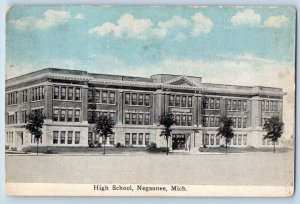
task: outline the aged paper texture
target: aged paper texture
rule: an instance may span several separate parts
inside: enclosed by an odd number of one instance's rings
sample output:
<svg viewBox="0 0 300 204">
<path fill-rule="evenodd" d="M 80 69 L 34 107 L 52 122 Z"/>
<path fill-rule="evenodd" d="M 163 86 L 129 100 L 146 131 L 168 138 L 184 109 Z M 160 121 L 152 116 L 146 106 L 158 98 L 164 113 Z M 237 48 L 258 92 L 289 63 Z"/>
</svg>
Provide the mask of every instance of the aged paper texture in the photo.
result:
<svg viewBox="0 0 300 204">
<path fill-rule="evenodd" d="M 283 197 L 292 196 L 294 191 L 295 91 L 295 8 L 289 7 L 191 6 L 13 6 L 7 9 L 6 18 L 5 148 L 5 160 L 6 194 L 11 195 L 40 196 L 44 195 L 99 196 L 238 196 Z"/>
</svg>

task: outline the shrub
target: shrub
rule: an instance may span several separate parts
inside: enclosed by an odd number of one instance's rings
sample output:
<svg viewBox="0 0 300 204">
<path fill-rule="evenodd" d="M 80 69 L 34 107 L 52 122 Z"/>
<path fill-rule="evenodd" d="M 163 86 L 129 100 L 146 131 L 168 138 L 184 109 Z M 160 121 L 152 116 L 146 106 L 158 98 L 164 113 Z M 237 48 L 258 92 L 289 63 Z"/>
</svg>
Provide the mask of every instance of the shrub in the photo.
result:
<svg viewBox="0 0 300 204">
<path fill-rule="evenodd" d="M 121 143 L 119 141 L 116 145 L 116 148 L 120 148 L 121 147 Z"/>
<path fill-rule="evenodd" d="M 219 146 L 222 148 L 224 148 L 226 146 L 223 144 Z"/>
<path fill-rule="evenodd" d="M 207 148 L 207 145 L 203 145 L 203 148 Z"/>
<path fill-rule="evenodd" d="M 46 150 L 42 153 L 47 154 L 55 154 L 55 152 L 49 149 Z"/>
<path fill-rule="evenodd" d="M 102 148 L 102 144 L 101 143 L 97 143 L 96 145 L 95 143 L 95 148 Z"/>
<path fill-rule="evenodd" d="M 155 149 L 153 148 L 157 148 L 157 144 L 155 142 L 151 142 L 149 146 L 148 144 L 147 147 Z"/>
<path fill-rule="evenodd" d="M 95 145 L 92 143 L 90 143 L 89 146 L 89 148 L 95 148 Z"/>
<path fill-rule="evenodd" d="M 12 152 L 13 151 L 17 151 L 17 147 L 11 147 Z"/>
<path fill-rule="evenodd" d="M 5 145 L 5 150 L 9 150 L 9 145 Z"/>
<path fill-rule="evenodd" d="M 24 149 L 23 147 L 21 151 L 25 153 L 31 152 L 31 149 L 28 147 L 24 147 Z"/>
</svg>

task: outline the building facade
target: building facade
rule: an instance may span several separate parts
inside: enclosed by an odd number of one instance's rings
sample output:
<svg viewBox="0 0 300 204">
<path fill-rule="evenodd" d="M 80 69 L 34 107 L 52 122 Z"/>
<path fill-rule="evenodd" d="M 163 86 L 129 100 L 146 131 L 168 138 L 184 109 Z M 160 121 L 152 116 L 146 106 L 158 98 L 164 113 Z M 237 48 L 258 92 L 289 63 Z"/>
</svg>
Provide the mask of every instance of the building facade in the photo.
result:
<svg viewBox="0 0 300 204">
<path fill-rule="evenodd" d="M 283 99 L 284 93 L 281 88 L 239 86 L 218 84 L 202 83 L 201 77 L 160 74 L 154 75 L 149 78 L 87 73 L 83 71 L 48 68 L 42 70 L 23 75 L 18 77 L 6 80 L 6 145 L 20 149 L 26 146 L 35 145 L 36 141 L 25 129 L 28 113 L 37 109 L 41 109 L 46 117 L 43 129 L 43 135 L 39 144 L 45 146 L 87 146 L 92 143 L 103 143 L 102 138 L 94 134 L 93 130 L 96 118 L 101 114 L 109 116 L 115 121 L 114 134 L 106 141 L 108 145 L 114 145 L 118 143 L 127 146 L 139 147 L 146 146 L 153 142 L 159 146 L 166 146 L 166 139 L 160 136 L 162 128 L 159 123 L 159 117 L 166 112 L 172 112 L 175 117 L 175 124 L 172 128 L 172 137 L 169 141 L 169 147 L 173 150 L 179 150 L 187 148 L 198 148 L 204 145 L 209 147 L 223 145 L 225 140 L 216 134 L 219 126 L 221 116 L 232 117 L 235 135 L 229 145 L 239 147 L 253 146 L 258 147 L 272 145 L 263 139 L 264 132 L 261 127 L 265 119 L 273 116 L 277 116 L 282 119 Z"/>
</svg>

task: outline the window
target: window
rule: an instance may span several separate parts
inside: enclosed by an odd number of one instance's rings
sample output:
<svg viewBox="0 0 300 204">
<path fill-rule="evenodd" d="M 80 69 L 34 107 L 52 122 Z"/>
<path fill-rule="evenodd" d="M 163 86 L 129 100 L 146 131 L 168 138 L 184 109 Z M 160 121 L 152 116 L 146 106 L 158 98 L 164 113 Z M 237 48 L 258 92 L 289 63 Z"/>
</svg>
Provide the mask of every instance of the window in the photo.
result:
<svg viewBox="0 0 300 204">
<path fill-rule="evenodd" d="M 145 94 L 145 106 L 150 106 L 150 95 L 149 94 Z"/>
<path fill-rule="evenodd" d="M 269 110 L 272 111 L 273 111 L 273 101 L 270 101 L 269 104 Z"/>
<path fill-rule="evenodd" d="M 93 100 L 93 91 L 92 90 L 88 90 L 88 102 L 92 102 Z"/>
<path fill-rule="evenodd" d="M 94 97 L 95 103 L 100 103 L 100 90 L 95 90 L 95 99 Z"/>
<path fill-rule="evenodd" d="M 68 100 L 73 100 L 73 88 L 72 87 L 68 87 Z"/>
<path fill-rule="evenodd" d="M 143 145 L 143 133 L 139 133 L 139 138 L 138 143 L 139 145 Z"/>
<path fill-rule="evenodd" d="M 175 101 L 175 106 L 180 106 L 180 96 L 176 96 Z"/>
<path fill-rule="evenodd" d="M 58 121 L 58 109 L 53 109 L 53 121 Z"/>
<path fill-rule="evenodd" d="M 150 123 L 150 114 L 145 114 L 145 125 L 149 125 Z"/>
<path fill-rule="evenodd" d="M 80 100 L 80 88 L 75 88 L 75 100 L 78 101 Z"/>
<path fill-rule="evenodd" d="M 58 142 L 58 133 L 60 132 L 56 131 L 53 131 L 53 144 L 57 144 Z"/>
<path fill-rule="evenodd" d="M 22 123 L 27 123 L 27 111 L 25 110 L 23 110 L 21 114 L 22 114 L 21 118 L 22 116 Z"/>
<path fill-rule="evenodd" d="M 205 140 L 204 143 L 205 145 L 209 145 L 209 134 L 205 134 L 204 136 Z"/>
<path fill-rule="evenodd" d="M 130 124 L 130 113 L 125 113 L 125 124 Z"/>
<path fill-rule="evenodd" d="M 192 115 L 188 115 L 187 120 L 187 122 L 188 126 L 192 126 Z"/>
<path fill-rule="evenodd" d="M 111 112 L 110 111 L 109 116 L 114 123 L 115 121 L 115 112 Z"/>
<path fill-rule="evenodd" d="M 144 95 L 142 94 L 137 95 L 139 96 L 138 103 L 138 105 L 143 105 L 144 100 L 143 99 Z"/>
<path fill-rule="evenodd" d="M 235 117 L 233 117 L 233 128 L 236 128 L 237 126 L 237 120 L 236 122 L 237 118 Z"/>
<path fill-rule="evenodd" d="M 23 90 L 25 91 L 22 91 L 22 100 L 25 104 L 27 101 L 27 90 Z"/>
<path fill-rule="evenodd" d="M 243 128 L 246 128 L 247 126 L 247 118 L 245 118 L 247 117 L 243 118 Z"/>
<path fill-rule="evenodd" d="M 88 143 L 89 145 L 92 144 L 92 140 L 93 132 L 88 132 Z"/>
<path fill-rule="evenodd" d="M 68 119 L 67 120 L 68 122 L 72 122 L 73 120 L 73 110 L 71 110 L 69 109 L 67 114 L 68 116 L 67 117 Z"/>
<path fill-rule="evenodd" d="M 209 118 L 208 116 L 203 116 L 203 126 L 206 127 L 208 126 L 208 122 Z"/>
<path fill-rule="evenodd" d="M 87 119 L 89 123 L 93 123 L 93 112 L 92 111 L 88 111 L 87 115 Z"/>
<path fill-rule="evenodd" d="M 231 110 L 231 100 L 229 99 L 227 99 L 227 110 Z"/>
<path fill-rule="evenodd" d="M 65 121 L 66 111 L 65 109 L 61 109 L 60 114 L 60 121 Z"/>
<path fill-rule="evenodd" d="M 61 100 L 65 100 L 66 98 L 66 87 L 61 87 Z"/>
<path fill-rule="evenodd" d="M 242 143 L 242 135 L 238 135 L 238 145 L 241 145 Z"/>
<path fill-rule="evenodd" d="M 137 105 L 137 94 L 136 93 L 132 93 L 132 99 L 131 104 L 133 105 Z"/>
<path fill-rule="evenodd" d="M 109 97 L 109 103 L 111 104 L 115 104 L 115 92 L 110 92 Z"/>
<path fill-rule="evenodd" d="M 211 134 L 210 139 L 210 144 L 213 145 L 214 145 L 214 134 Z"/>
<path fill-rule="evenodd" d="M 75 122 L 79 122 L 80 120 L 79 121 L 80 115 L 80 110 L 75 110 Z"/>
<path fill-rule="evenodd" d="M 265 110 L 268 111 L 269 111 L 269 101 L 266 101 L 266 105 Z"/>
<path fill-rule="evenodd" d="M 72 144 L 73 131 L 68 131 L 68 139 L 67 143 L 70 144 Z"/>
<path fill-rule="evenodd" d="M 186 102 L 187 98 L 186 96 L 182 96 L 182 105 L 181 103 L 182 107 L 186 107 L 186 104 L 187 100 Z"/>
<path fill-rule="evenodd" d="M 170 95 L 169 100 L 169 106 L 174 106 L 174 95 Z"/>
<path fill-rule="evenodd" d="M 236 145 L 237 143 L 237 135 L 234 135 L 233 140 L 233 145 Z"/>
<path fill-rule="evenodd" d="M 233 100 L 232 109 L 235 110 L 237 109 L 237 101 L 235 100 Z"/>
<path fill-rule="evenodd" d="M 110 145 L 114 145 L 114 134 L 111 134 L 109 137 L 109 143 Z"/>
<path fill-rule="evenodd" d="M 102 103 L 107 103 L 107 91 L 102 91 Z"/>
<path fill-rule="evenodd" d="M 192 107 L 192 96 L 188 96 L 188 107 Z"/>
<path fill-rule="evenodd" d="M 242 118 L 240 117 L 238 117 L 238 128 L 242 128 L 241 127 Z"/>
<path fill-rule="evenodd" d="M 137 113 L 132 113 L 132 119 L 131 123 L 133 124 L 137 124 Z"/>
<path fill-rule="evenodd" d="M 42 91 L 42 99 L 44 99 L 45 91 L 44 90 L 44 86 L 41 87 Z"/>
<path fill-rule="evenodd" d="M 220 109 L 220 99 L 216 99 L 215 102 L 215 109 Z"/>
<path fill-rule="evenodd" d="M 79 144 L 80 142 L 80 133 L 81 132 L 77 131 L 75 133 L 75 144 Z"/>
<path fill-rule="evenodd" d="M 218 116 L 217 115 L 215 123 L 215 127 L 219 127 L 220 125 L 220 117 Z"/>
<path fill-rule="evenodd" d="M 210 127 L 214 127 L 215 125 L 214 121 L 214 117 L 212 116 L 210 116 Z"/>
<path fill-rule="evenodd" d="M 125 133 L 125 145 L 130 145 L 130 133 Z"/>
<path fill-rule="evenodd" d="M 265 111 L 265 101 L 261 101 L 261 110 L 264 111 Z"/>
<path fill-rule="evenodd" d="M 209 98 L 207 98 L 205 97 L 203 101 L 203 107 L 204 109 L 208 109 L 209 102 Z"/>
<path fill-rule="evenodd" d="M 247 111 L 247 101 L 243 101 L 243 111 Z"/>
<path fill-rule="evenodd" d="M 279 102 L 275 101 L 273 103 L 273 109 L 274 111 L 278 111 L 278 103 Z"/>
<path fill-rule="evenodd" d="M 210 100 L 210 109 L 214 109 L 214 99 L 212 97 Z"/>
<path fill-rule="evenodd" d="M 125 104 L 128 105 L 130 104 L 130 93 L 126 93 L 125 96 Z"/>
<path fill-rule="evenodd" d="M 143 124 L 143 115 L 144 114 L 140 113 L 138 115 L 138 124 L 141 125 Z"/>
<path fill-rule="evenodd" d="M 132 133 L 132 145 L 136 145 L 137 143 L 137 133 Z"/>
<path fill-rule="evenodd" d="M 146 133 L 145 136 L 145 145 L 149 145 L 149 138 L 150 134 L 148 133 Z"/>
<path fill-rule="evenodd" d="M 65 131 L 61 131 L 60 134 L 60 144 L 65 144 L 65 134 L 66 132 Z"/>
<path fill-rule="evenodd" d="M 186 115 L 182 115 L 181 118 L 181 124 L 182 126 L 186 126 Z"/>
<path fill-rule="evenodd" d="M 178 125 L 179 127 L 180 123 L 180 115 L 176 114 L 178 115 L 175 115 L 175 125 Z"/>
<path fill-rule="evenodd" d="M 243 145 L 247 145 L 247 134 L 244 134 L 243 137 Z"/>
<path fill-rule="evenodd" d="M 219 145 L 220 143 L 220 136 L 218 135 L 216 135 L 216 145 Z"/>
<path fill-rule="evenodd" d="M 240 112 L 241 109 L 242 101 L 239 100 L 238 103 L 238 109 Z"/>
</svg>

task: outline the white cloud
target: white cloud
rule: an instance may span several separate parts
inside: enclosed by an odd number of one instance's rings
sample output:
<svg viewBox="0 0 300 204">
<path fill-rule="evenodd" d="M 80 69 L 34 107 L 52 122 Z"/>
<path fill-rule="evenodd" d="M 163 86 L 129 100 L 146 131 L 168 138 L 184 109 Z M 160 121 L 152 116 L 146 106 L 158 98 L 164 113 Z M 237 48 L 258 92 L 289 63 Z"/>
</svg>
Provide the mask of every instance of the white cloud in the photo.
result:
<svg viewBox="0 0 300 204">
<path fill-rule="evenodd" d="M 71 14 L 69 12 L 65 11 L 47 10 L 48 11 L 44 12 L 44 17 L 39 19 L 34 16 L 29 16 L 21 18 L 16 20 L 12 20 L 11 22 L 13 26 L 17 29 L 31 29 L 35 28 L 42 29 L 47 29 L 51 27 L 59 25 L 65 23 L 71 18 Z"/>
<path fill-rule="evenodd" d="M 101 36 L 108 35 L 113 35 L 116 37 L 125 37 L 143 39 L 147 37 L 154 38 L 163 38 L 167 36 L 175 27 L 179 28 L 192 29 L 194 35 L 198 35 L 202 33 L 209 33 L 213 27 L 213 23 L 211 19 L 207 17 L 200 13 L 197 13 L 190 18 L 192 19 L 187 19 L 176 15 L 171 18 L 164 21 L 159 21 L 156 26 L 152 23 L 151 19 L 139 19 L 135 18 L 132 14 L 126 13 L 120 17 L 117 23 L 106 22 L 89 30 L 89 34 L 96 34 Z M 176 40 L 180 40 L 185 39 L 186 36 L 180 31 L 177 31 Z"/>
<path fill-rule="evenodd" d="M 233 26 L 244 25 L 248 25 L 252 26 L 259 25 L 261 21 L 261 16 L 257 13 L 253 12 L 255 11 L 251 9 L 247 9 L 241 12 L 237 12 L 234 16 L 231 17 L 231 22 Z"/>
<path fill-rule="evenodd" d="M 211 31 L 213 27 L 213 23 L 211 19 L 205 16 L 201 13 L 196 13 L 196 14 L 192 16 L 192 18 L 194 22 L 194 26 L 193 33 L 194 35 L 198 35 L 202 33 L 207 33 L 211 32 Z"/>
<path fill-rule="evenodd" d="M 264 25 L 265 27 L 274 28 L 279 28 L 283 26 L 287 23 L 289 19 L 287 17 L 283 15 L 278 15 L 280 16 L 272 16 L 268 18 L 268 19 L 264 21 Z"/>
<path fill-rule="evenodd" d="M 109 34 L 115 35 L 117 37 L 131 37 L 144 38 L 149 31 L 152 26 L 152 23 L 150 19 L 137 19 L 131 14 L 126 13 L 120 17 L 117 23 L 118 24 L 110 23 L 112 22 L 107 22 L 105 23 L 100 26 L 95 27 L 89 30 L 89 33 L 95 33 L 101 36 Z"/>
<path fill-rule="evenodd" d="M 74 17 L 74 19 L 79 20 L 83 20 L 84 18 L 83 14 L 79 13 L 75 15 L 77 16 Z"/>
</svg>

